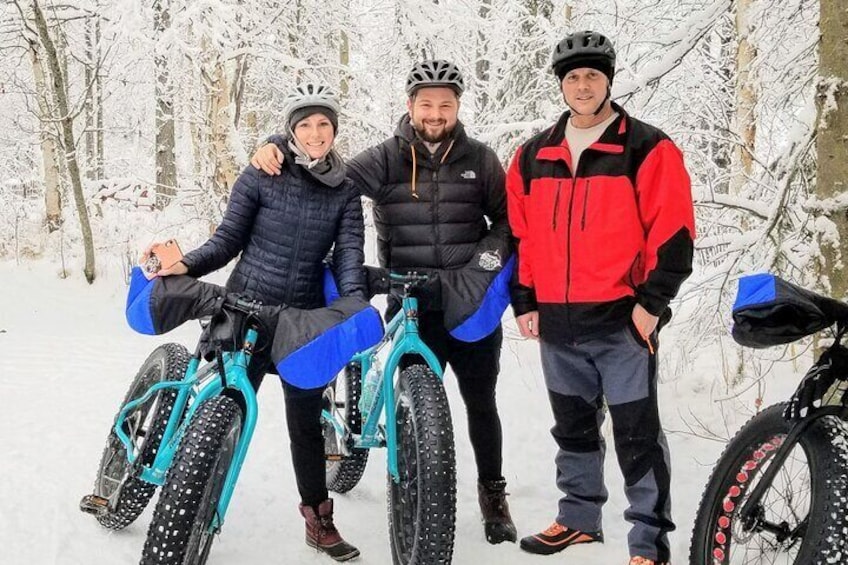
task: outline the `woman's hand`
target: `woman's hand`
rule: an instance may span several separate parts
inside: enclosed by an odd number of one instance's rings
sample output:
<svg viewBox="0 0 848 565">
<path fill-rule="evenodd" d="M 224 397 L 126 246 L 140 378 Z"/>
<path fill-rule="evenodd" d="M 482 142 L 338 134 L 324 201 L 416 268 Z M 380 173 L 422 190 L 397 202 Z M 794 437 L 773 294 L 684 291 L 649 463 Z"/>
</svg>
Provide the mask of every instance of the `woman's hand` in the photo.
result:
<svg viewBox="0 0 848 565">
<path fill-rule="evenodd" d="M 188 267 L 181 261 L 179 261 L 167 268 L 162 268 L 152 273 L 148 272 L 154 276 L 182 275 L 188 273 Z M 143 252 L 139 263 L 144 270 L 148 270 L 146 266 L 148 262 L 154 254 L 153 249 L 158 246 L 164 246 L 165 242 L 155 242 L 147 246 Z"/>
<path fill-rule="evenodd" d="M 188 268 L 181 260 L 169 268 L 165 269 L 161 269 L 157 274 L 158 276 L 179 275 L 184 275 L 188 273 Z"/>
<path fill-rule="evenodd" d="M 261 170 L 269 175 L 279 175 L 281 172 L 281 165 L 284 159 L 284 155 L 276 145 L 272 143 L 267 143 L 258 149 L 252 157 L 250 163 L 256 168 Z"/>
</svg>

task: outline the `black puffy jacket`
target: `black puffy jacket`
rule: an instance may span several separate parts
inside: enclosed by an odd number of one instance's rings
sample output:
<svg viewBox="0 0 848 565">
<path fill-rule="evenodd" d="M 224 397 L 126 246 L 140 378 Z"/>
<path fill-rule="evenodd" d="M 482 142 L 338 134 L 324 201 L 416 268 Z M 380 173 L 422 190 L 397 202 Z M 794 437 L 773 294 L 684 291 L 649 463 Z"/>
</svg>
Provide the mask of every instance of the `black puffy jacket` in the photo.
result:
<svg viewBox="0 0 848 565">
<path fill-rule="evenodd" d="M 442 143 L 434 155 L 416 137 L 407 114 L 400 122 L 393 137 L 366 150 L 347 162 L 348 174 L 365 196 L 373 199 L 380 265 L 395 270 L 428 269 L 454 269 L 464 267 L 482 251 L 497 250 L 504 261 L 509 252 L 510 232 L 507 216 L 504 171 L 495 153 L 485 145 L 467 136 L 461 123 L 457 125 L 451 138 Z"/>
<path fill-rule="evenodd" d="M 334 271 L 340 294 L 365 296 L 363 261 L 364 230 L 360 195 L 349 178 L 336 188 L 322 184 L 300 165 L 295 165 L 294 157 L 285 146 L 284 175 L 270 176 L 248 165 L 234 185 L 228 207 L 221 223 L 210 239 L 183 259 L 191 276 L 199 277 L 222 267 L 241 253 L 240 258 L 227 282 L 227 290 L 246 293 L 250 297 L 271 305 L 285 304 L 301 308 L 323 307 L 323 260 L 333 248 Z"/>
</svg>

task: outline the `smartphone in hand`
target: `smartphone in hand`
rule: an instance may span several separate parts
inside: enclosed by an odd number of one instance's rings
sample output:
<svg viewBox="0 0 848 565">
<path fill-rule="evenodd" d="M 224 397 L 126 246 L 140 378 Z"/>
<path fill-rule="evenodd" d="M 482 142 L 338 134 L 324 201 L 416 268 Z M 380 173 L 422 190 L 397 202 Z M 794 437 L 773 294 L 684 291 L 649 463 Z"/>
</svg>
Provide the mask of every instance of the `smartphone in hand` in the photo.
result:
<svg viewBox="0 0 848 565">
<path fill-rule="evenodd" d="M 143 266 L 146 278 L 151 279 L 162 269 L 167 269 L 173 266 L 183 258 L 183 254 L 176 240 L 170 239 L 163 243 L 157 244 L 152 247 L 149 257 Z"/>
</svg>

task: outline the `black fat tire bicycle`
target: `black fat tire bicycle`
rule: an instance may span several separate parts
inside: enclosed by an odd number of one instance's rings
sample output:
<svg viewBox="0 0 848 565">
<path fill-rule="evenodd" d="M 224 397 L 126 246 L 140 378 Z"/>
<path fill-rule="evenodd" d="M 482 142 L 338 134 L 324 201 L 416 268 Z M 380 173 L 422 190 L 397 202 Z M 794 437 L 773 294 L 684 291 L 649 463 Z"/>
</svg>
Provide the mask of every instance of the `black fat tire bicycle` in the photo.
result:
<svg viewBox="0 0 848 565">
<path fill-rule="evenodd" d="M 848 306 L 768 275 L 754 275 L 740 279 L 740 290 L 734 310 L 733 338 L 743 346 L 760 347 L 789 343 L 835 325 L 834 340 L 811 367 L 788 402 L 774 404 L 754 416 L 732 437 L 712 472 L 699 505 L 690 546 L 690 565 L 824 565 L 848 563 L 848 349 L 840 343 L 848 328 Z"/>
</svg>

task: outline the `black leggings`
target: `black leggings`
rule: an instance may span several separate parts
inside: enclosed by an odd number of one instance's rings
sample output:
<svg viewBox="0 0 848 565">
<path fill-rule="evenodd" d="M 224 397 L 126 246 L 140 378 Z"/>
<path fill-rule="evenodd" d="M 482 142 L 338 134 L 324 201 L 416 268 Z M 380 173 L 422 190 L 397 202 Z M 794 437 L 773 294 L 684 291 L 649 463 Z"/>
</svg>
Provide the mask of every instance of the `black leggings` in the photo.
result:
<svg viewBox="0 0 848 565">
<path fill-rule="evenodd" d="M 324 442 L 320 417 L 322 407 L 324 387 L 312 389 L 301 389 L 288 384 L 281 380 L 284 393 L 286 418 L 290 441 L 290 446 L 296 481 L 302 504 L 315 507 L 328 498 L 325 475 Z M 258 357 L 252 361 L 248 371 L 248 378 L 257 392 L 265 375 L 272 367 L 270 359 Z M 244 410 L 244 401 L 239 396 L 237 400 Z"/>
<path fill-rule="evenodd" d="M 300 389 L 282 381 L 283 385 L 287 425 L 290 439 L 290 446 L 297 485 L 302 504 L 315 507 L 328 498 L 325 475 L 326 471 L 323 434 L 320 416 L 322 407 L 324 388 L 312 389 Z"/>
<path fill-rule="evenodd" d="M 422 339 L 433 351 L 444 369 L 449 364 L 457 378 L 458 389 L 466 407 L 469 434 L 480 480 L 496 480 L 502 478 L 502 428 L 497 408 L 495 390 L 497 382 L 502 341 L 502 330 L 500 325 L 492 334 L 477 342 L 469 343 L 454 339 L 445 328 L 442 312 L 424 312 L 419 317 L 419 331 Z M 416 356 L 402 359 L 402 366 L 406 367 L 420 360 Z"/>
</svg>

